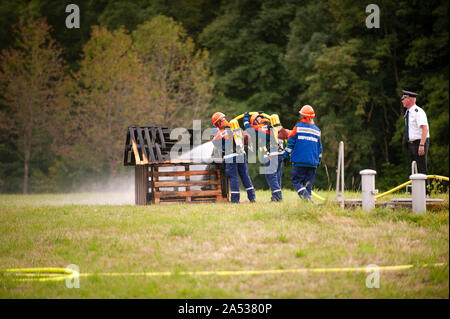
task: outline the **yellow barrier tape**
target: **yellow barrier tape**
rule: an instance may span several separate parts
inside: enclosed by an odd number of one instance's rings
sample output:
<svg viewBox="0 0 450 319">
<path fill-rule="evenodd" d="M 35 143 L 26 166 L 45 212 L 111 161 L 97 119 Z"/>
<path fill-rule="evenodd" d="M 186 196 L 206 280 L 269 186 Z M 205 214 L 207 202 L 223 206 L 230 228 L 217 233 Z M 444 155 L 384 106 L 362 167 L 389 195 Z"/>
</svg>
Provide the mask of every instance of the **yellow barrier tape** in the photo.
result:
<svg viewBox="0 0 450 319">
<path fill-rule="evenodd" d="M 260 275 L 271 274 L 304 273 L 327 273 L 350 272 L 392 271 L 399 271 L 413 268 L 436 267 L 448 266 L 448 263 L 433 263 L 435 264 L 412 265 L 413 264 L 403 265 L 371 267 L 352 267 L 330 268 L 309 268 L 287 269 L 257 270 L 218 271 L 192 271 L 170 272 L 137 272 L 85 273 L 78 274 L 72 270 L 68 270 L 60 268 L 45 268 L 45 270 L 52 274 L 65 272 L 64 276 L 49 277 L 43 278 L 13 278 L 17 281 L 37 281 L 41 282 L 46 281 L 59 281 L 64 280 L 70 277 L 109 276 L 109 277 L 124 276 L 143 276 L 147 277 L 170 276 L 214 276 Z M 34 272 L 42 275 L 44 268 L 28 268 L 26 273 L 30 274 Z M 23 269 L 6 269 L 2 271 L 10 273 L 24 273 Z"/>
</svg>

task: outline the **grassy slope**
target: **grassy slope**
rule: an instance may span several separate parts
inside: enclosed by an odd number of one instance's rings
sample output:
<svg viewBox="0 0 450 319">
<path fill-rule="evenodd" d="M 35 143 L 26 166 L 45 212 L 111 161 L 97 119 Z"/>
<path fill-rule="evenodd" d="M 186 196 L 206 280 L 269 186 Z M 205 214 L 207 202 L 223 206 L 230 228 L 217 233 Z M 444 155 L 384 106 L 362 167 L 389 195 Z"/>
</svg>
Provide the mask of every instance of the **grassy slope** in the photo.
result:
<svg viewBox="0 0 450 319">
<path fill-rule="evenodd" d="M 449 208 L 414 217 L 409 210 L 394 210 L 379 208 L 369 214 L 359 209 L 342 210 L 330 204 L 322 206 L 300 201 L 292 191 L 284 191 L 284 203 L 269 203 L 269 192 L 257 191 L 258 204 L 250 204 L 244 199 L 242 204 L 191 204 L 138 207 L 134 206 L 68 205 L 67 197 L 60 195 L 0 195 L 0 268 L 25 267 L 65 267 L 70 264 L 77 264 L 82 272 L 113 272 L 283 269 L 309 267 L 344 267 L 378 265 L 418 264 L 440 262 L 449 263 Z M 366 273 L 248 275 L 225 277 L 218 276 L 196 277 L 175 275 L 170 277 L 111 277 L 95 276 L 81 279 L 81 289 L 66 289 L 64 283 L 13 283 L 0 275 L 0 298 L 449 298 L 449 272 L 448 267 L 413 269 L 397 272 L 381 272 L 380 289 L 368 289 L 365 285 Z M 75 202 L 83 195 L 72 195 Z M 443 196 L 448 204 L 448 194 Z"/>
</svg>

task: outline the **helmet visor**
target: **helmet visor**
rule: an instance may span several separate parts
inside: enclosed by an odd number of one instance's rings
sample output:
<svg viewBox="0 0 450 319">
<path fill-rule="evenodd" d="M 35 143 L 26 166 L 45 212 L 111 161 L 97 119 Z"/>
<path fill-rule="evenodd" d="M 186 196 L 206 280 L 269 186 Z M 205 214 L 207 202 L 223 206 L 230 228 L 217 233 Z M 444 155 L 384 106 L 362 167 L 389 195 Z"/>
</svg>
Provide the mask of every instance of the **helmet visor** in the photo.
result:
<svg viewBox="0 0 450 319">
<path fill-rule="evenodd" d="M 225 121 L 225 118 L 223 118 L 219 120 L 214 123 L 214 127 L 215 126 L 218 128 L 220 128 L 222 123 Z"/>
</svg>

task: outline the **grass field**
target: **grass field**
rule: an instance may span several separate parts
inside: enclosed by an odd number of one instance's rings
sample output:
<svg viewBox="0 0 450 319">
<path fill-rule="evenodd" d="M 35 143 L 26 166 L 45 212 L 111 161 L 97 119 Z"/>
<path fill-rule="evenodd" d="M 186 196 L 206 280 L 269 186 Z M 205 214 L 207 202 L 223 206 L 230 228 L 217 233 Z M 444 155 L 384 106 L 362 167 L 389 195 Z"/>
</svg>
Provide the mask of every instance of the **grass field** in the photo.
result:
<svg viewBox="0 0 450 319">
<path fill-rule="evenodd" d="M 357 209 L 342 209 L 329 203 L 324 205 L 300 201 L 294 192 L 284 190 L 284 203 L 270 203 L 270 192 L 257 191 L 257 203 L 251 204 L 244 198 L 241 204 L 178 204 L 142 207 L 131 205 L 104 205 L 118 202 L 119 194 L 23 195 L 0 195 L 0 269 L 20 267 L 65 267 L 70 264 L 76 264 L 82 272 L 96 275 L 80 278 L 80 288 L 67 289 L 64 282 L 16 282 L 0 271 L 0 298 L 449 298 L 449 225 L 448 194 L 440 195 L 447 203 L 445 209 L 429 211 L 421 216 L 412 215 L 409 209 L 378 208 L 370 213 Z M 418 264 L 447 263 L 442 267 L 415 268 L 380 273 L 380 288 L 366 288 L 366 273 L 290 273 L 223 276 L 188 276 L 178 274 L 183 271 L 258 270 L 328 267 L 364 267 L 372 263 L 380 266 Z M 127 276 L 105 277 L 103 272 L 150 272 L 171 271 L 174 275 L 157 277 Z M 323 196 L 335 197 L 333 193 L 319 192 Z M 360 197 L 358 193 L 349 197 Z"/>
</svg>

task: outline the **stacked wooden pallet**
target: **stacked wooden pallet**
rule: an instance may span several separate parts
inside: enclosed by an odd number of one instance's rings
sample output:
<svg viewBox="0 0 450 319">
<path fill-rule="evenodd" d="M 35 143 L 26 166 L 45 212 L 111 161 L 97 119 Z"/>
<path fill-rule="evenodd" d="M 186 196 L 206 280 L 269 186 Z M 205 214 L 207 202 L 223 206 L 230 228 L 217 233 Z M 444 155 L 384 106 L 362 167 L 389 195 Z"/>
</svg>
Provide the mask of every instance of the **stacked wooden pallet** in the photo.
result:
<svg viewBox="0 0 450 319">
<path fill-rule="evenodd" d="M 169 160 L 169 154 L 171 147 L 178 141 L 170 139 L 170 131 L 167 127 L 155 126 L 130 126 L 127 130 L 123 162 L 125 166 L 143 165 L 155 162 L 161 162 Z"/>
<path fill-rule="evenodd" d="M 223 192 L 222 173 L 220 168 L 213 165 L 168 164 L 150 165 L 149 175 L 150 187 L 152 195 L 150 201 L 156 204 L 170 202 L 215 202 L 217 201 L 224 202 L 228 201 L 227 195 L 228 191 Z M 170 166 L 171 170 L 162 169 Z"/>
<path fill-rule="evenodd" d="M 135 166 L 135 204 L 140 205 L 157 204 L 171 202 L 228 202 L 228 179 L 224 171 L 224 164 L 217 164 L 195 163 L 191 160 L 177 159 L 171 159 L 170 154 L 172 147 L 179 142 L 170 138 L 170 128 L 158 126 L 130 126 L 127 130 L 124 153 L 124 166 Z M 187 130 L 190 135 L 187 148 L 191 148 L 193 143 L 192 130 Z"/>
</svg>

